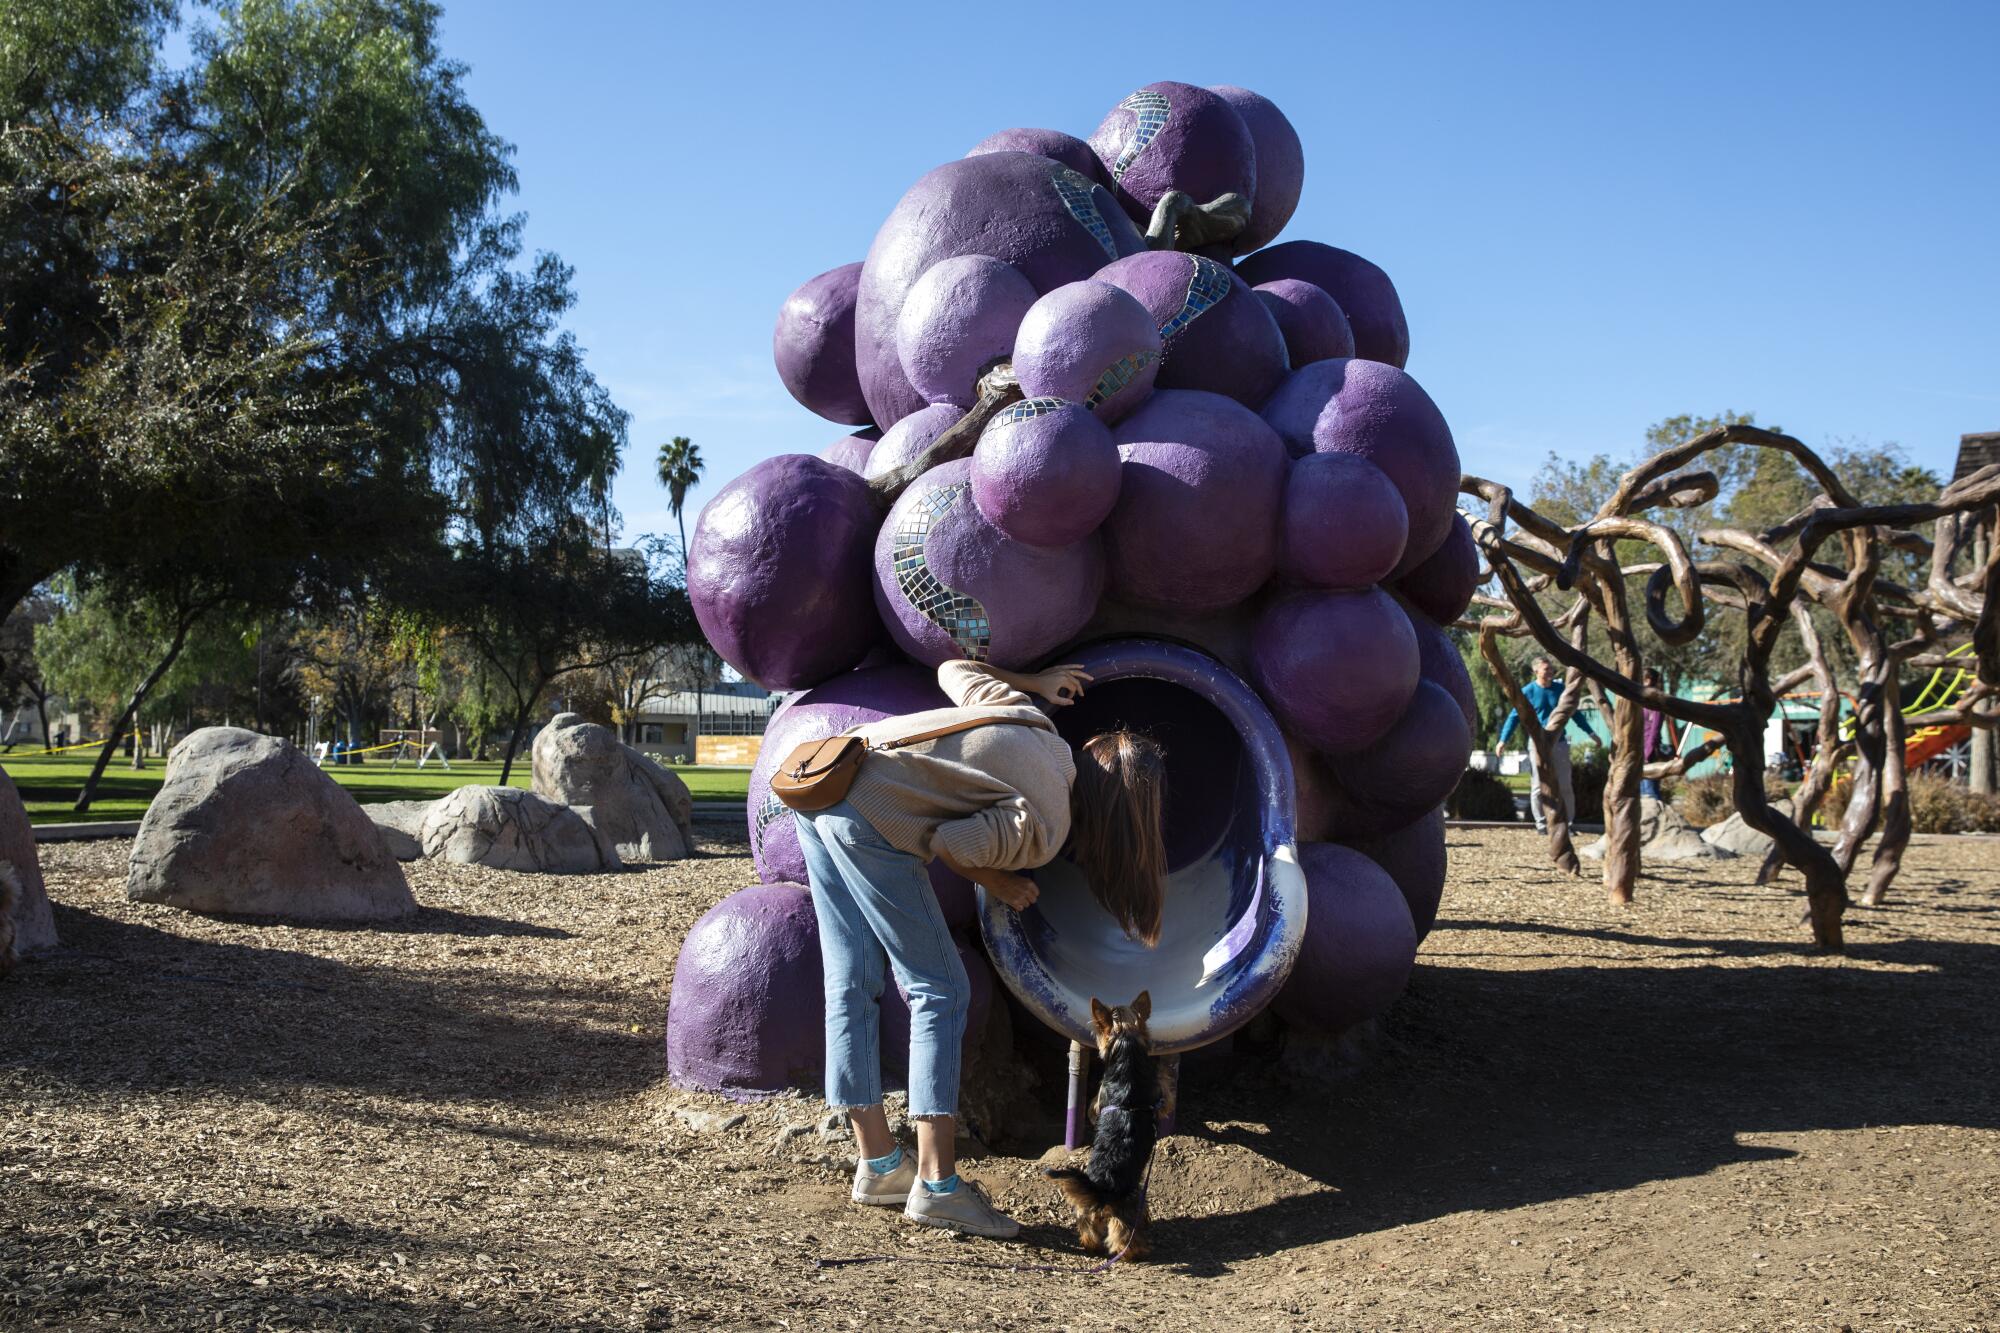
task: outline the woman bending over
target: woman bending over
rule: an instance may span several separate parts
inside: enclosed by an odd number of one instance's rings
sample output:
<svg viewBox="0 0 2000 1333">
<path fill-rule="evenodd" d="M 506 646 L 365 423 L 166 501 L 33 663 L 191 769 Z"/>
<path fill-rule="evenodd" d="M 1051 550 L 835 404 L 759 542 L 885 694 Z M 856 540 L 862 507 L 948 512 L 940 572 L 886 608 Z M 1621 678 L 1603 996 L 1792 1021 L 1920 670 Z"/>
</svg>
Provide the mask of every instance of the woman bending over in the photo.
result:
<svg viewBox="0 0 2000 1333">
<path fill-rule="evenodd" d="M 1148 946 L 1158 941 L 1166 862 L 1162 828 L 1164 757 L 1155 741 L 1127 730 L 1101 732 L 1073 750 L 1033 698 L 1060 708 L 1076 701 L 1091 677 L 1074 665 L 1026 675 L 958 659 L 940 666 L 937 680 L 955 706 L 891 719 L 853 729 L 876 744 L 980 715 L 998 720 L 913 746 L 868 751 L 844 801 L 820 812 L 795 814 L 819 927 L 824 962 L 827 1101 L 848 1111 L 860 1156 L 850 1196 L 859 1203 L 902 1207 L 912 1221 L 989 1237 L 1011 1238 L 1020 1227 L 955 1172 L 954 1142 L 962 1044 L 969 1001 L 968 979 L 928 879 L 926 864 L 936 858 L 1019 912 L 1036 902 L 1038 887 L 1025 873 L 1066 854 L 1084 872 L 1099 903 Z M 917 1150 L 913 1162 L 891 1135 L 881 1103 L 879 1003 L 890 969 L 910 997 L 909 1114 L 916 1123 Z"/>
</svg>

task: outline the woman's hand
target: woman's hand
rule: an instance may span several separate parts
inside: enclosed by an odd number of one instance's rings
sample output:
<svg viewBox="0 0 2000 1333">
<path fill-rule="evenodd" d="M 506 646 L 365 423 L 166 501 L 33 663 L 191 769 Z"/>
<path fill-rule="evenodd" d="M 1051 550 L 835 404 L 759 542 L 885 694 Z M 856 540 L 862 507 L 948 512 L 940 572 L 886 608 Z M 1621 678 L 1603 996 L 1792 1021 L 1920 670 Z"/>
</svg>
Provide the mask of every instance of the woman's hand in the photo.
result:
<svg viewBox="0 0 2000 1333">
<path fill-rule="evenodd" d="M 1015 911 L 1024 911 L 1038 900 L 1039 889 L 1033 880 L 1018 873 L 988 869 L 979 871 L 975 881 Z"/>
<path fill-rule="evenodd" d="M 1032 879 L 1016 873 L 992 868 L 968 867 L 961 865 L 948 855 L 940 852 L 937 857 L 953 872 L 966 879 L 987 889 L 1016 911 L 1022 911 L 1033 905 L 1039 895 L 1039 889 Z"/>
<path fill-rule="evenodd" d="M 1084 686 L 1094 679 L 1079 665 L 1070 664 L 1052 668 L 1024 678 L 1023 685 L 1026 690 L 1040 696 L 1053 705 L 1060 707 L 1073 704 L 1083 696 Z"/>
</svg>

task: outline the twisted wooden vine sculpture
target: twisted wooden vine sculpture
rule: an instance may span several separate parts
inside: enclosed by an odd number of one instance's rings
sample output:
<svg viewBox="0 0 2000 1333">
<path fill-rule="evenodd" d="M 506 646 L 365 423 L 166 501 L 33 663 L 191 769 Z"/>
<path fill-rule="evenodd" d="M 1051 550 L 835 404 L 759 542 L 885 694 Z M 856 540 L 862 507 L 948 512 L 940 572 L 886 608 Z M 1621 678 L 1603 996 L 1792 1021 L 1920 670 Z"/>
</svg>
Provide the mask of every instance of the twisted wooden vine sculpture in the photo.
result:
<svg viewBox="0 0 2000 1333">
<path fill-rule="evenodd" d="M 1645 707 L 1714 732 L 1732 756 L 1734 801 L 1746 824 L 1774 841 L 1764 880 L 1782 863 L 1803 875 L 1812 937 L 1822 950 L 1842 949 L 1847 879 L 1864 841 L 1882 827 L 1866 902 L 1879 901 L 1898 866 L 1910 830 L 1896 677 L 1899 664 L 1934 666 L 1955 640 L 1970 640 L 1977 677 L 1950 712 L 1926 716 L 1926 724 L 2000 726 L 2000 542 L 1965 575 L 1953 572 L 2000 497 L 2000 465 L 1953 482 L 1934 503 L 1864 506 L 1818 454 L 1791 436 L 1733 424 L 1661 452 L 1625 474 L 1595 515 L 1573 528 L 1548 520 L 1496 482 L 1466 475 L 1460 490 L 1485 502 L 1486 512 L 1471 528 L 1502 595 L 1479 600 L 1500 613 L 1477 622 L 1481 650 L 1517 708 L 1524 701 L 1498 655 L 1497 635 L 1531 636 L 1567 672 L 1563 707 L 1573 709 L 1583 687 L 1612 695 L 1603 882 L 1613 902 L 1630 902 L 1640 866 L 1639 780 L 1648 770 L 1641 751 Z M 1695 540 L 1730 558 L 1696 561 L 1675 529 L 1642 516 L 1650 510 L 1699 506 L 1718 492 L 1716 475 L 1689 467 L 1717 448 L 1737 444 L 1784 452 L 1796 461 L 1821 492 L 1804 511 L 1761 535 L 1732 529 L 1704 530 Z M 1666 645 L 1686 645 L 1702 632 L 1710 605 L 1742 612 L 1747 630 L 1732 700 L 1692 700 L 1644 684 L 1642 656 L 1626 584 L 1643 573 L 1646 625 Z M 1769 802 L 1763 784 L 1765 727 L 1784 692 L 1810 678 L 1822 692 L 1817 753 L 1804 782 L 1783 811 Z M 1838 690 L 1808 609 L 1830 612 L 1849 640 L 1857 663 L 1851 732 L 1840 736 Z M 1835 845 L 1829 849 L 1812 837 L 1808 821 L 1851 751 L 1854 779 Z M 1930 574 L 1923 588 L 1903 588 L 1881 577 L 1881 553 L 1891 545 L 1930 555 Z M 1797 627 L 1808 663 L 1774 682 L 1771 659 L 1787 625 Z M 1619 541 L 1648 543 L 1662 559 L 1625 568 L 1616 550 Z M 1551 821 L 1552 855 L 1567 869 L 1577 867 L 1566 825 Z M 1584 629 L 1593 615 L 1603 624 L 1611 661 L 1592 656 Z M 1553 587 L 1577 599 L 1552 619 L 1537 596 Z M 1523 707 L 1523 724 L 1544 760 L 1549 739 Z M 1841 562 L 1820 560 L 1821 547 L 1837 538 Z M 1891 620 L 1909 632 L 1892 640 Z M 1910 530 L 1934 524 L 1932 538 Z M 1561 807 L 1545 788 L 1545 807 Z"/>
</svg>

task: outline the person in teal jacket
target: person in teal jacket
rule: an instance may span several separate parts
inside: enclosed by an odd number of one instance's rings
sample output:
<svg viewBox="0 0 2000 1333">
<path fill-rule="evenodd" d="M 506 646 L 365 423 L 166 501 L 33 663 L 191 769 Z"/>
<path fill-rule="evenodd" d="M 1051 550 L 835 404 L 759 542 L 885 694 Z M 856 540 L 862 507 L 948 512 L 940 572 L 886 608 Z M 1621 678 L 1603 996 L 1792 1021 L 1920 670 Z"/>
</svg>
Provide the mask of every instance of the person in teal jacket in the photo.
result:
<svg viewBox="0 0 2000 1333">
<path fill-rule="evenodd" d="M 1554 666 L 1547 657 L 1538 656 L 1532 661 L 1533 679 L 1523 687 L 1523 692 L 1539 723 L 1545 727 L 1563 696 L 1563 686 L 1556 680 Z M 1566 820 L 1574 818 L 1575 808 L 1568 741 L 1565 734 L 1557 733 L 1553 738 L 1551 761 Z M 1547 817 L 1542 804 L 1538 754 L 1533 746 L 1527 746 L 1532 771 L 1535 777 L 1530 789 L 1530 809 L 1538 832 L 1547 833 Z M 1503 751 L 1519 722 L 1518 712 L 1510 712 L 1502 725 L 1498 741 Z M 1573 720 L 1594 740 L 1601 744 L 1602 740 L 1584 717 L 1577 715 Z"/>
</svg>

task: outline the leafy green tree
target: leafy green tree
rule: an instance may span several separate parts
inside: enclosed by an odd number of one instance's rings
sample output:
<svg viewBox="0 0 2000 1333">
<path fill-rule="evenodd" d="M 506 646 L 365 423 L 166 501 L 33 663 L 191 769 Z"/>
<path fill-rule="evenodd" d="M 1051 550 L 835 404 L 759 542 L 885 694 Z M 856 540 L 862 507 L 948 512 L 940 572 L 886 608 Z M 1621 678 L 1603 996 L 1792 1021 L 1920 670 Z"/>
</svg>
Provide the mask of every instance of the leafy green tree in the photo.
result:
<svg viewBox="0 0 2000 1333">
<path fill-rule="evenodd" d="M 81 586 L 66 575 L 53 584 L 63 612 L 35 630 L 35 650 L 50 684 L 75 701 L 91 703 L 106 722 L 106 738 L 73 807 L 78 813 L 87 812 L 117 744 L 128 735 L 136 736 L 136 722 L 192 643 L 199 649 L 184 669 L 197 673 L 180 681 L 182 687 L 199 678 L 201 657 L 214 658 L 219 648 L 215 642 L 202 643 L 196 633 L 198 627 L 216 628 L 211 616 L 227 598 L 197 578 L 137 588 L 108 581 Z M 135 767 L 141 762 L 142 747 L 134 744 Z"/>
<path fill-rule="evenodd" d="M 164 74 L 158 47 L 179 9 L 171 0 L 10 0 L 0 22 L 0 260 L 0 611 L 63 570 L 139 617 L 119 641 L 159 652 L 136 691 L 156 690 L 204 616 L 225 605 L 265 619 L 304 605 L 322 620 L 359 599 L 406 601 L 439 633 L 457 626 L 426 597 L 441 582 L 460 588 L 476 569 L 495 587 L 558 551 L 568 577 L 582 577 L 568 537 L 587 512 L 611 535 L 610 491 L 628 426 L 561 323 L 574 300 L 572 271 L 555 255 L 524 256 L 521 219 L 499 209 L 515 182 L 510 148 L 487 128 L 437 41 L 438 8 L 425 0 L 248 0 L 219 8 L 192 33 L 190 67 Z M 534 660 L 529 701 L 585 650 L 516 604 L 505 615 Z M 459 621 L 494 624 L 490 608 L 457 604 Z M 580 613 L 577 633 L 607 630 Z"/>
<path fill-rule="evenodd" d="M 179 0 L 11 0 L 0 14 L 0 123 L 18 124 L 31 121 L 114 114 L 125 108 L 153 78 L 159 42 L 175 17 Z"/>
<path fill-rule="evenodd" d="M 491 672 L 494 692 L 506 701 L 507 744 L 500 781 L 504 786 L 531 722 L 553 683 L 576 673 L 599 673 L 614 665 L 700 636 L 684 590 L 654 575 L 643 561 L 606 556 L 578 525 L 534 543 L 462 547 L 447 578 L 437 586 L 439 621 L 452 625 Z"/>
</svg>

